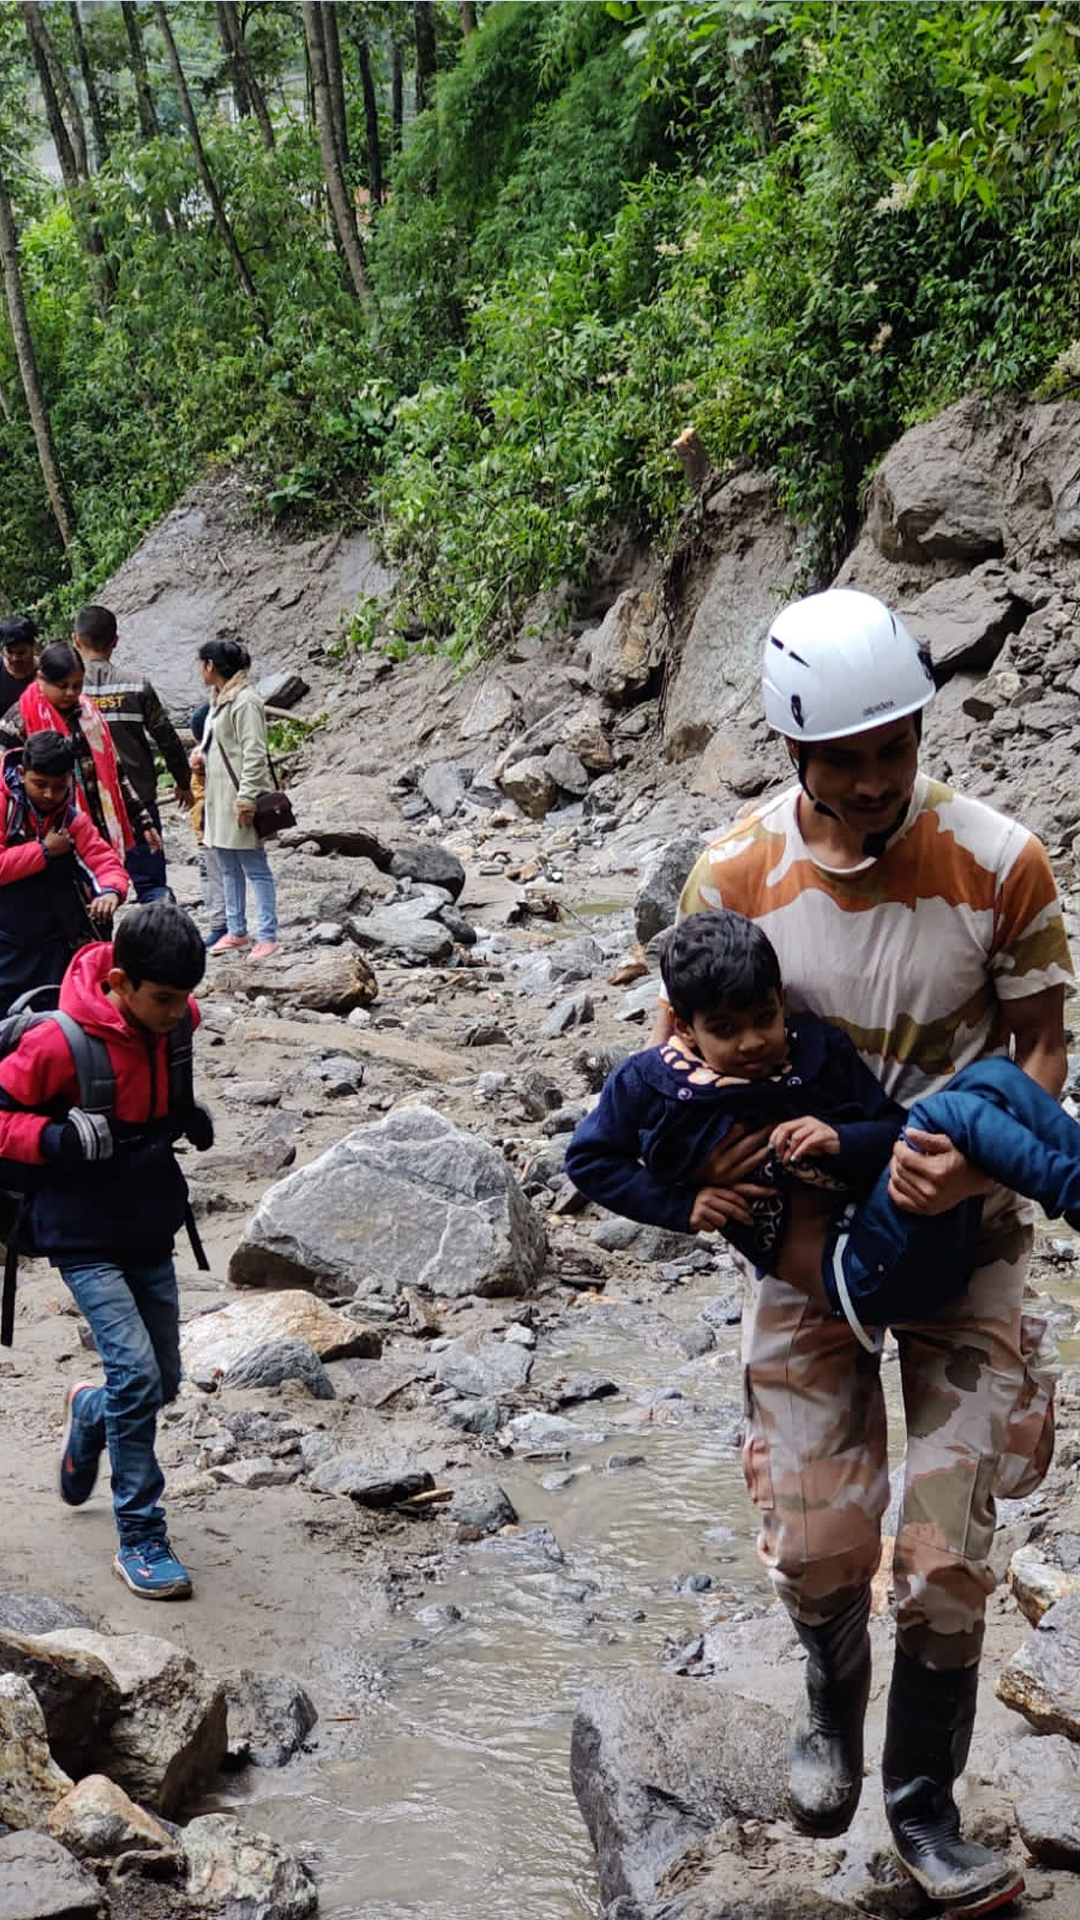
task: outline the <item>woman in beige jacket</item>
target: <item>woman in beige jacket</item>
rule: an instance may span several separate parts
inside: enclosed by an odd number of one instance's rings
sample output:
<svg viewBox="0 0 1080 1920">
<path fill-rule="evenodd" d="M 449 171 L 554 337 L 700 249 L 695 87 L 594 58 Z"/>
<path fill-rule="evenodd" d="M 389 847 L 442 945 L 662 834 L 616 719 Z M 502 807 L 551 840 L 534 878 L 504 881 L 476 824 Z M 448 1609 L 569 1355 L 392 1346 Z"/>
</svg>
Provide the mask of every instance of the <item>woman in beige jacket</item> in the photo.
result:
<svg viewBox="0 0 1080 1920">
<path fill-rule="evenodd" d="M 248 957 L 259 961 L 277 951 L 276 893 L 266 849 L 254 831 L 255 796 L 274 787 L 268 755 L 265 709 L 247 674 L 251 659 L 241 642 L 220 638 L 203 643 L 198 655 L 203 682 L 210 692 L 210 711 L 194 764 L 200 763 L 205 781 L 204 843 L 217 854 L 223 883 L 227 932 L 209 948 L 211 954 L 231 953 L 248 946 L 246 891 L 250 880 L 253 895 L 256 941 Z"/>
</svg>

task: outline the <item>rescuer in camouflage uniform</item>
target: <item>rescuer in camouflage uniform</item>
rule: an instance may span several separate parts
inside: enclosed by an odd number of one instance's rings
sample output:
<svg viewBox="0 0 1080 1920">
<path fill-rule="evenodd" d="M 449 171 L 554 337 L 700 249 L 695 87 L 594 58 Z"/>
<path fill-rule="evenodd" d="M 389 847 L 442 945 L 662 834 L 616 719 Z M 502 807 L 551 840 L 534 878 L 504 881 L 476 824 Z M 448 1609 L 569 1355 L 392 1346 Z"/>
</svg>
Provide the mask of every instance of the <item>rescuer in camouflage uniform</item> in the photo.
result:
<svg viewBox="0 0 1080 1920">
<path fill-rule="evenodd" d="M 1056 1098 L 1065 1080 L 1063 997 L 1072 970 L 1054 881 L 1041 843 L 1014 821 L 918 773 L 921 713 L 935 691 L 926 654 L 880 600 L 851 590 L 831 590 L 784 608 L 765 641 L 765 716 L 785 740 L 800 781 L 708 847 L 686 883 L 679 916 L 724 905 L 762 923 L 779 954 L 791 1012 L 809 1011 L 844 1028 L 888 1092 L 907 1106 L 973 1060 L 1005 1050 Z M 971 1744 L 996 1496 L 1032 1491 L 1048 1468 L 1053 1443 L 1052 1382 L 1044 1325 L 1020 1309 L 1032 1236 L 1030 1205 L 982 1177 L 943 1136 L 921 1134 L 893 1149 L 890 1197 L 917 1212 L 936 1213 L 976 1193 L 986 1195 L 976 1269 L 966 1290 L 932 1322 L 895 1326 L 908 1433 L 903 1496 L 894 1553 L 897 1641 L 882 1764 L 886 1809 L 901 1861 L 929 1895 L 957 1914 L 985 1913 L 1015 1897 L 1023 1881 L 1002 1856 L 963 1840 L 952 1790 Z M 743 1468 L 761 1519 L 760 1550 L 807 1652 L 807 1698 L 791 1738 L 788 1797 L 796 1824 L 815 1835 L 836 1835 L 849 1825 L 861 1794 L 863 1721 L 870 1683 L 869 1596 L 889 1489 L 879 1355 L 865 1350 L 843 1318 L 831 1317 L 786 1283 L 765 1274 L 755 1283 L 744 1323 L 743 1353 L 748 1419 Z M 767 1148 L 763 1134 L 719 1147 L 707 1175 L 719 1187 L 749 1186 Z M 665 1038 L 670 1023 L 662 1013 L 652 1038 Z"/>
</svg>

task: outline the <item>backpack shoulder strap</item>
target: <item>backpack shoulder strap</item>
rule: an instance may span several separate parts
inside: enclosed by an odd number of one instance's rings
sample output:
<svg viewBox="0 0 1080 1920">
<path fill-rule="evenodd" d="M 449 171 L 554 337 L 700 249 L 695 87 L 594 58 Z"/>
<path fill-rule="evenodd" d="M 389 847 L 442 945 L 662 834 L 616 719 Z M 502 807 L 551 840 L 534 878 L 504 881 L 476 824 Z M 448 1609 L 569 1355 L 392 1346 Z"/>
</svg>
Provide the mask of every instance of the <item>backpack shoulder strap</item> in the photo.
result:
<svg viewBox="0 0 1080 1920">
<path fill-rule="evenodd" d="M 56 1022 L 64 1033 L 74 1061 L 79 1085 L 79 1103 L 85 1112 L 112 1115 L 115 1103 L 115 1078 L 106 1043 L 99 1036 L 88 1033 L 71 1015 L 59 1010 L 54 1010 L 43 1016 Z"/>
<path fill-rule="evenodd" d="M 193 1054 L 193 1024 L 189 1005 L 178 1025 L 168 1036 L 168 1061 L 169 1115 L 189 1113 L 194 1103 Z"/>
</svg>

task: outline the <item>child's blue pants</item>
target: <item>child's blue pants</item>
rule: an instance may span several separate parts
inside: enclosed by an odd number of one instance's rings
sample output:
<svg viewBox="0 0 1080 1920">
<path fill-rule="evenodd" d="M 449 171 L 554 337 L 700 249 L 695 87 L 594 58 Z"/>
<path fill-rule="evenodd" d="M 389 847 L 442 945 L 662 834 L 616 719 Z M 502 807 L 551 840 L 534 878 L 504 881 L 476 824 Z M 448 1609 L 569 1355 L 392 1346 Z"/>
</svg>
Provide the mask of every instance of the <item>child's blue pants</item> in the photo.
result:
<svg viewBox="0 0 1080 1920">
<path fill-rule="evenodd" d="M 914 1103 L 906 1124 L 923 1131 L 947 1135 L 966 1158 L 1001 1185 L 1037 1201 L 1051 1218 L 1063 1215 L 1069 1224 L 1080 1228 L 1080 1127 L 1041 1086 L 1009 1060 L 993 1057 L 960 1070 L 946 1088 Z M 920 1216 L 899 1209 L 888 1195 L 889 1168 L 884 1169 L 867 1199 L 830 1235 L 823 1264 L 825 1286 L 835 1310 L 842 1310 L 837 1265 L 856 1319 L 871 1326 L 924 1320 L 965 1288 L 971 1271 L 973 1243 L 981 1215 L 981 1199 L 969 1200 L 939 1216 Z"/>
</svg>

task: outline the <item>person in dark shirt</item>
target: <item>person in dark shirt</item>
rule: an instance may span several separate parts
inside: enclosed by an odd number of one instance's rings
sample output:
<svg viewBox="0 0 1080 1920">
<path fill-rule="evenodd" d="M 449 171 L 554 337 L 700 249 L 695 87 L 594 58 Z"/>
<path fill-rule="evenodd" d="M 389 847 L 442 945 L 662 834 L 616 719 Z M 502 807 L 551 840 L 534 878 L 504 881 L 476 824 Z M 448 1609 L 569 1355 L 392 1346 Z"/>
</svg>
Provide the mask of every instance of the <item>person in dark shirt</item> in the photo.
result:
<svg viewBox="0 0 1080 1920">
<path fill-rule="evenodd" d="M 187 756 L 172 722 L 152 684 L 144 676 L 126 674 L 111 664 L 118 640 L 116 615 L 104 606 L 89 604 L 78 611 L 71 639 L 85 666 L 85 690 L 105 719 L 121 766 L 141 805 L 160 836 L 161 821 L 157 803 L 157 771 L 154 748 L 159 750 L 174 785 L 177 804 L 187 809 L 191 804 L 191 779 Z M 137 838 L 127 855 L 127 865 L 139 903 L 173 898 L 168 884 L 164 851 Z"/>
<path fill-rule="evenodd" d="M 871 1350 L 877 1344 L 865 1329 L 931 1316 L 968 1283 L 983 1201 L 976 1197 L 934 1217 L 905 1212 L 889 1196 L 889 1160 L 898 1135 L 918 1152 L 923 1135 L 946 1134 L 975 1166 L 1080 1227 L 1080 1128 L 1047 1092 L 1010 1060 L 994 1057 L 967 1067 L 907 1111 L 889 1098 L 841 1029 L 808 1014 L 787 1021 L 777 952 L 759 925 L 727 909 L 692 915 L 669 934 L 660 969 L 674 1016 L 673 1037 L 624 1061 L 606 1083 L 598 1106 L 575 1129 L 566 1158 L 566 1173 L 586 1196 L 632 1218 L 685 1231 L 719 1230 L 760 1268 L 803 1290 L 834 1314 L 843 1314 L 858 1339 Z M 710 1184 L 702 1172 L 712 1152 L 735 1126 L 770 1129 L 770 1156 L 750 1185 L 729 1188 Z"/>
<path fill-rule="evenodd" d="M 35 647 L 37 628 L 32 620 L 24 616 L 13 615 L 0 619 L 0 714 L 5 713 L 17 702 L 36 673 L 37 663 Z"/>
</svg>

